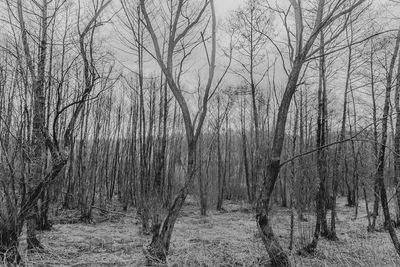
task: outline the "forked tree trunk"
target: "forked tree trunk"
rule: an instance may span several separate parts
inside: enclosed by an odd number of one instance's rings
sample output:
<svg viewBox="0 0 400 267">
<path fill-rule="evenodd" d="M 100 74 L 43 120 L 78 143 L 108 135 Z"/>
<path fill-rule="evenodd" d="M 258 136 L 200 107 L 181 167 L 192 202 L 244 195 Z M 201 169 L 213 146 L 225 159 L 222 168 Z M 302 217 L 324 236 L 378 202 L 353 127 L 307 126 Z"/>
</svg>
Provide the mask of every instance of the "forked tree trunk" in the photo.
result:
<svg viewBox="0 0 400 267">
<path fill-rule="evenodd" d="M 57 176 L 67 163 L 68 155 L 64 155 L 61 151 L 55 137 L 51 138 L 45 124 L 45 110 L 46 97 L 44 91 L 46 61 L 48 16 L 47 12 L 48 0 L 43 0 L 40 7 L 41 13 L 40 21 L 41 27 L 41 32 L 39 48 L 39 58 L 37 66 L 37 75 L 35 72 L 34 62 L 28 42 L 27 31 L 24 19 L 24 14 L 22 0 L 17 0 L 17 10 L 23 48 L 27 67 L 33 81 L 33 105 L 32 140 L 32 153 L 31 157 L 32 161 L 32 166 L 28 181 L 28 193 L 23 200 L 19 213 L 15 219 L 18 225 L 22 224 L 25 219 L 27 222 L 27 239 L 28 249 L 37 248 L 43 248 L 36 236 L 36 220 L 38 209 L 37 202 L 43 192 Z M 85 29 L 80 35 L 80 46 L 85 68 L 85 90 L 80 96 L 75 109 L 71 117 L 67 128 L 64 133 L 64 139 L 63 150 L 68 151 L 72 142 L 74 126 L 85 101 L 90 93 L 93 87 L 89 80 L 89 64 L 85 47 L 83 42 L 85 37 L 90 30 L 94 31 L 97 25 L 93 25 L 99 15 L 106 6 L 112 2 L 110 0 L 99 7 Z M 47 147 L 51 153 L 52 165 L 50 172 L 43 176 L 43 163 Z M 61 113 L 61 112 L 56 114 L 56 119 Z"/>
<path fill-rule="evenodd" d="M 152 241 L 145 251 L 149 260 L 165 263 L 167 256 L 172 233 L 176 220 L 187 196 L 189 187 L 193 182 L 196 171 L 196 151 L 197 141 L 202 129 L 203 124 L 207 113 L 207 105 L 208 103 L 215 70 L 216 46 L 216 19 L 214 1 L 212 0 L 204 2 L 202 9 L 198 13 L 196 19 L 182 29 L 182 27 L 178 26 L 180 18 L 182 16 L 182 8 L 186 8 L 184 0 L 178 2 L 176 12 L 171 7 L 171 19 L 169 38 L 165 63 L 159 44 L 159 39 L 153 27 L 151 19 L 146 9 L 146 1 L 142 0 L 140 2 L 141 12 L 143 16 L 145 26 L 149 33 L 152 40 L 157 61 L 165 76 L 170 89 L 179 105 L 183 117 L 186 135 L 188 156 L 187 157 L 187 166 L 185 184 L 178 194 L 175 198 L 162 224 L 155 229 Z M 211 56 L 209 61 L 208 78 L 205 88 L 202 101 L 202 107 L 198 117 L 193 122 L 190 113 L 188 105 L 177 81 L 174 76 L 174 58 L 176 46 L 192 29 L 202 17 L 208 5 L 210 5 L 211 13 L 211 25 L 212 31 L 211 44 L 212 42 Z"/>
</svg>

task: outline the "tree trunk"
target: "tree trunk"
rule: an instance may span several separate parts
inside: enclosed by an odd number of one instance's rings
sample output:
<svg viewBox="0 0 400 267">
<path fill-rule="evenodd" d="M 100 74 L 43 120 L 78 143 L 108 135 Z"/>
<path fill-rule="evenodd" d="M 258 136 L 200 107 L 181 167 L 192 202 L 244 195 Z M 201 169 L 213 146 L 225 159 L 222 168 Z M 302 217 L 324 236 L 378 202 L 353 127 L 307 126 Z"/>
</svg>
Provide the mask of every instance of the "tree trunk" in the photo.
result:
<svg viewBox="0 0 400 267">
<path fill-rule="evenodd" d="M 220 110 L 220 95 L 217 95 L 217 120 L 216 125 L 217 147 L 217 168 L 218 176 L 217 180 L 218 190 L 217 203 L 216 207 L 217 211 L 221 211 L 222 209 L 224 189 L 223 165 L 221 147 L 221 134 L 222 118 Z"/>
<path fill-rule="evenodd" d="M 346 128 L 347 106 L 347 97 L 350 85 L 351 72 L 352 60 L 352 51 L 353 35 L 352 28 L 350 28 L 350 37 L 346 28 L 346 30 L 348 49 L 348 60 L 346 78 L 344 95 L 341 128 L 339 139 L 342 143 L 345 138 Z M 331 235 L 333 239 L 337 239 L 336 230 L 336 203 L 337 191 L 339 182 L 334 174 L 333 181 L 333 204 L 331 214 Z M 335 163 L 336 173 L 339 174 L 338 170 L 340 163 L 339 159 L 343 156 L 346 157 L 343 153 L 343 145 L 341 142 L 338 147 L 337 152 L 335 158 Z M 347 164 L 346 158 L 343 164 Z M 352 27 L 351 23 L 349 27 Z"/>
<path fill-rule="evenodd" d="M 400 28 L 397 34 L 396 43 L 387 75 L 386 85 L 385 100 L 383 112 L 382 125 L 382 132 L 381 141 L 379 147 L 378 162 L 378 166 L 375 178 L 376 183 L 379 189 L 380 193 L 382 209 L 384 216 L 386 225 L 388 230 L 394 246 L 399 256 L 400 254 L 400 244 L 391 220 L 389 209 L 386 189 L 384 179 L 385 156 L 387 137 L 388 120 L 390 104 L 390 99 L 392 84 L 393 72 L 395 63 L 398 53 L 400 45 Z"/>
<path fill-rule="evenodd" d="M 35 189 L 42 177 L 46 150 L 43 132 L 45 131 L 45 70 L 47 52 L 47 0 L 43 0 L 41 11 L 42 9 L 41 24 L 41 35 L 39 51 L 39 62 L 37 68 L 37 75 L 33 76 L 34 80 L 33 89 L 33 116 L 32 141 L 31 145 L 32 153 L 32 171 L 29 176 L 28 185 L 28 194 L 32 195 Z M 28 249 L 43 249 L 43 248 L 36 236 L 36 232 L 38 217 L 38 213 L 39 209 L 37 205 L 31 212 L 27 220 L 27 237 Z M 29 47 L 26 42 L 24 46 Z"/>
<path fill-rule="evenodd" d="M 397 69 L 397 75 L 395 89 L 395 99 L 394 103 L 396 112 L 396 120 L 394 138 L 394 151 L 393 155 L 394 159 L 394 176 L 396 200 L 396 224 L 400 226 L 400 59 L 397 64 L 398 64 Z"/>
<path fill-rule="evenodd" d="M 189 185 L 192 184 L 194 178 L 196 173 L 196 142 L 192 140 L 188 144 L 188 155 L 187 164 L 186 181 L 185 185 L 179 192 L 168 211 L 167 215 L 161 224 L 162 225 L 155 226 L 155 229 L 151 243 L 144 250 L 145 253 L 150 264 L 153 263 L 165 263 L 169 249 L 170 242 L 174 226 L 177 219 L 180 211 L 188 194 Z"/>
<path fill-rule="evenodd" d="M 326 142 L 327 134 L 326 132 L 327 116 L 326 82 L 325 64 L 324 39 L 323 33 L 321 32 L 319 75 L 318 105 L 317 141 L 316 145 L 318 149 L 317 154 L 317 166 L 319 178 L 319 187 L 316 199 L 316 205 L 317 221 L 315 229 L 314 238 L 318 236 L 321 232 L 321 236 L 330 237 L 330 232 L 328 229 L 326 215 L 327 211 L 326 198 L 327 200 L 326 181 L 328 177 L 327 154 L 326 148 L 324 148 Z M 313 242 L 316 246 L 318 242 Z"/>
<path fill-rule="evenodd" d="M 378 142 L 379 144 L 378 135 L 378 127 L 377 112 L 377 108 L 375 94 L 375 86 L 374 71 L 373 67 L 374 59 L 373 57 L 374 53 L 372 42 L 371 41 L 370 62 L 371 85 L 371 92 L 373 108 L 372 111 L 374 131 L 374 143 L 373 148 L 374 146 L 375 157 L 378 158 Z M 379 190 L 377 182 L 375 178 L 374 185 L 374 204 L 373 208 L 372 221 L 368 228 L 368 231 L 375 231 L 376 223 L 376 217 L 378 216 L 379 208 Z M 376 167 L 377 165 L 379 163 L 376 163 Z"/>
<path fill-rule="evenodd" d="M 299 76 L 304 60 L 302 56 L 297 56 L 293 63 L 293 67 L 288 79 L 288 82 L 279 108 L 272 146 L 272 155 L 267 164 L 266 171 L 263 178 L 263 187 L 257 198 L 256 211 L 256 218 L 257 226 L 265 247 L 271 260 L 272 266 L 290 266 L 290 261 L 287 254 L 280 245 L 278 240 L 274 234 L 269 221 L 269 207 L 274 187 L 278 178 L 280 167 L 280 159 L 284 143 L 286 122 L 291 100 L 296 89 Z"/>
<path fill-rule="evenodd" d="M 242 97 L 241 104 L 241 127 L 242 151 L 243 157 L 242 157 L 244 168 L 246 185 L 248 201 L 252 203 L 254 199 L 253 197 L 251 184 L 250 179 L 249 168 L 247 152 L 247 145 L 246 130 L 245 105 L 245 101 L 246 101 L 244 97 Z"/>
<path fill-rule="evenodd" d="M 298 178 L 296 171 L 296 165 L 294 160 L 292 160 L 291 165 L 291 173 L 290 194 L 290 207 L 291 211 L 290 216 L 290 233 L 289 250 L 293 250 L 294 228 L 294 224 L 295 204 L 294 199 L 296 195 L 295 192 L 295 187 L 296 181 Z M 296 106 L 294 118 L 293 134 L 292 145 L 292 156 L 295 156 L 296 152 L 296 147 L 297 135 L 299 119 L 299 108 L 297 104 L 296 98 L 294 98 L 294 101 Z"/>
<path fill-rule="evenodd" d="M 37 230 L 46 231 L 51 230 L 52 225 L 50 221 L 48 216 L 49 206 L 50 201 L 49 188 L 46 188 L 42 193 L 39 199 L 38 208 L 39 214 L 38 212 L 37 220 L 36 225 L 37 223 Z"/>
<path fill-rule="evenodd" d="M 198 164 L 198 182 L 199 186 L 200 204 L 200 211 L 202 216 L 207 216 L 208 200 L 208 169 L 211 158 L 211 151 L 209 151 L 207 160 L 206 165 L 205 175 L 203 175 L 203 162 L 202 153 L 203 139 L 203 135 L 201 134 L 199 138 L 200 143 L 199 147 Z M 210 146 L 210 150 L 211 148 L 213 146 Z"/>
<path fill-rule="evenodd" d="M 306 193 L 303 189 L 308 187 L 305 185 L 306 179 L 305 180 L 306 174 L 304 168 L 301 168 L 300 172 L 296 181 L 296 185 L 297 189 L 295 193 L 296 193 L 296 206 L 300 222 L 301 221 L 305 221 L 304 215 L 304 211 L 306 202 Z M 307 108 L 307 100 L 303 105 L 303 91 L 300 91 L 300 107 L 297 108 L 300 109 L 299 134 L 299 152 L 301 155 L 304 151 L 305 141 L 305 133 L 306 123 L 304 123 L 304 119 L 303 110 Z M 305 163 L 303 157 L 299 157 L 299 165 L 303 167 Z M 307 114 L 307 109 L 306 112 Z"/>
</svg>

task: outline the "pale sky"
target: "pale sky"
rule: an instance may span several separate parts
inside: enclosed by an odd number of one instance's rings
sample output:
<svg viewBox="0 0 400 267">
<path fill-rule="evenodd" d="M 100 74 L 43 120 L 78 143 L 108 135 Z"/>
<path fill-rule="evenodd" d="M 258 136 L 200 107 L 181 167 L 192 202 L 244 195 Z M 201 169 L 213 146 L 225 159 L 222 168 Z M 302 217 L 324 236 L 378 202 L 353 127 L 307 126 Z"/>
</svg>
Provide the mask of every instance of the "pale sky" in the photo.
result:
<svg viewBox="0 0 400 267">
<path fill-rule="evenodd" d="M 229 13 L 229 11 L 236 9 L 239 6 L 244 4 L 245 2 L 245 0 L 215 0 L 215 6 L 216 12 L 218 17 L 222 19 L 223 18 Z"/>
<path fill-rule="evenodd" d="M 245 4 L 246 0 L 214 0 L 216 13 L 217 13 L 217 22 L 219 27 L 223 23 L 230 12 L 236 9 L 240 6 Z M 135 69 L 136 67 L 136 62 L 131 61 L 129 54 L 128 56 L 124 54 L 121 59 L 120 57 L 119 59 L 121 64 L 122 62 L 126 68 L 127 67 L 131 69 Z M 118 46 L 119 48 L 119 39 L 117 38 L 113 38 L 113 35 L 109 36 L 107 35 L 109 39 L 107 40 L 112 42 L 112 46 Z M 221 36 L 223 35 L 223 31 L 219 30 L 218 35 L 218 40 L 220 41 L 222 37 Z M 219 58 L 218 60 L 220 64 L 221 59 Z M 118 44 L 114 43 L 117 42 Z M 203 56 L 203 54 L 200 55 Z M 199 50 L 202 51 L 204 50 Z M 118 54 L 120 53 L 119 51 Z M 223 66 L 218 66 L 221 67 Z M 197 79 L 197 74 L 196 77 Z"/>
</svg>

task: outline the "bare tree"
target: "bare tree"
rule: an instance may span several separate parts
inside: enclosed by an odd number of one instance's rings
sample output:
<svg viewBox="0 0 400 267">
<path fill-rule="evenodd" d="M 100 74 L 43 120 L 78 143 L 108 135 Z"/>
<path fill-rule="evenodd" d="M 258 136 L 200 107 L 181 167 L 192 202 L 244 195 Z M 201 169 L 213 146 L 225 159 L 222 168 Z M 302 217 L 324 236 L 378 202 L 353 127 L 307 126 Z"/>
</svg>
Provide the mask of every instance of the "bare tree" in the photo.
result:
<svg viewBox="0 0 400 267">
<path fill-rule="evenodd" d="M 39 59 L 36 66 L 34 64 L 34 59 L 31 43 L 29 42 L 27 26 L 25 22 L 25 3 L 20 0 L 15 2 L 7 1 L 8 9 L 10 13 L 14 14 L 14 9 L 18 13 L 14 17 L 18 22 L 23 51 L 23 55 L 19 58 L 29 72 L 24 79 L 24 85 L 28 92 L 28 88 L 32 88 L 33 95 L 32 108 L 33 115 L 32 120 L 32 135 L 31 142 L 32 152 L 29 152 L 31 159 L 32 171 L 29 175 L 28 184 L 28 191 L 22 195 L 20 202 L 20 207 L 17 214 L 6 214 L 13 217 L 13 227 L 1 228 L 1 242 L 0 247 L 6 251 L 15 251 L 18 245 L 18 238 L 22 230 L 23 221 L 27 220 L 27 239 L 29 248 L 41 248 L 41 244 L 36 237 L 36 230 L 37 202 L 41 195 L 55 179 L 67 163 L 73 136 L 76 121 L 94 86 L 86 86 L 83 92 L 79 93 L 77 99 L 72 103 L 56 111 L 54 117 L 54 121 L 57 122 L 60 117 L 69 107 L 75 106 L 63 135 L 62 144 L 56 135 L 51 136 L 49 129 L 46 125 L 46 98 L 45 94 L 47 54 L 48 19 L 53 18 L 58 10 L 57 5 L 51 18 L 47 13 L 49 4 L 53 1 L 44 0 L 40 3 L 35 1 L 32 4 L 36 6 L 40 11 L 40 21 L 41 31 L 40 41 L 38 46 L 39 54 Z M 98 19 L 103 10 L 111 3 L 112 0 L 99 2 L 95 5 L 95 11 L 93 16 L 80 34 L 80 42 L 83 49 L 81 52 L 87 56 L 87 51 L 85 47 L 85 41 L 89 32 L 94 30 L 98 25 Z M 90 81 L 89 72 L 95 66 L 88 61 L 84 68 L 86 85 L 89 85 Z M 49 151 L 51 159 L 51 164 L 47 170 L 44 169 L 47 151 Z M 21 257 L 11 258 L 6 255 L 6 261 L 19 261 Z M 55 128 L 57 123 L 52 124 Z M 17 195 L 15 201 L 19 200 Z M 1 254 L 2 257 L 7 254 Z"/>
<path fill-rule="evenodd" d="M 400 226 L 400 179 L 399 181 L 400 173 L 400 60 L 398 60 L 397 73 L 395 88 L 395 96 L 394 103 L 396 114 L 396 120 L 394 138 L 394 155 L 393 153 L 394 161 L 394 175 L 395 179 L 397 208 L 396 213 L 396 223 Z"/>
<path fill-rule="evenodd" d="M 207 105 L 213 80 L 215 67 L 216 47 L 216 18 L 213 0 L 205 1 L 198 12 L 191 17 L 184 17 L 182 11 L 189 5 L 190 1 L 180 0 L 171 6 L 171 10 L 175 10 L 172 16 L 167 43 L 167 54 L 165 59 L 160 48 L 160 39 L 154 27 L 148 11 L 149 1 L 141 0 L 140 5 L 144 20 L 144 24 L 152 40 L 155 52 L 155 57 L 166 78 L 168 85 L 180 107 L 184 121 L 187 145 L 187 154 L 186 181 L 184 187 L 180 189 L 162 223 L 158 226 L 158 230 L 154 231 L 152 242 L 146 249 L 150 256 L 159 261 L 165 262 L 168 251 L 174 225 L 188 193 L 189 185 L 192 183 L 196 173 L 196 149 L 197 143 L 207 112 Z M 174 75 L 174 57 L 177 47 L 189 33 L 193 31 L 203 17 L 208 6 L 210 6 L 211 12 L 211 26 L 212 30 L 211 39 L 212 44 L 211 55 L 208 59 L 209 65 L 209 71 L 208 80 L 204 90 L 202 106 L 196 119 L 192 120 L 192 117 L 178 80 Z"/>
<path fill-rule="evenodd" d="M 282 248 L 270 225 L 269 212 L 269 207 L 273 190 L 280 170 L 280 161 L 285 135 L 285 130 L 288 113 L 291 101 L 297 87 L 302 68 L 304 63 L 321 50 L 317 48 L 313 49 L 314 42 L 318 37 L 321 31 L 330 26 L 334 21 L 348 17 L 355 9 L 363 4 L 366 0 L 352 1 L 351 3 L 341 0 L 328 4 L 323 0 L 318 1 L 316 8 L 316 15 L 312 23 L 312 29 L 310 34 L 306 36 L 305 29 L 305 24 L 304 9 L 302 5 L 302 1 L 290 0 L 295 19 L 296 31 L 296 43 L 293 50 L 293 64 L 288 76 L 287 84 L 279 107 L 274 134 L 271 157 L 268 161 L 264 178 L 263 189 L 258 197 L 256 219 L 258 228 L 262 238 L 265 247 L 270 257 L 273 266 L 290 266 L 289 258 Z M 325 41 L 325 45 L 338 37 L 347 26 L 347 21 L 345 18 L 343 25 Z"/>
<path fill-rule="evenodd" d="M 391 59 L 389 67 L 386 78 L 386 85 L 384 107 L 383 111 L 382 124 L 382 130 L 381 141 L 378 147 L 378 165 L 377 170 L 375 176 L 375 180 L 380 192 L 381 203 L 386 225 L 395 248 L 397 253 L 400 255 L 400 244 L 394 228 L 392 224 L 391 218 L 388 205 L 388 201 L 384 178 L 385 158 L 386 145 L 388 136 L 388 123 L 391 91 L 393 86 L 392 84 L 393 80 L 393 76 L 396 60 L 398 56 L 399 52 L 400 44 L 400 30 L 399 28 L 396 38 L 394 50 Z"/>
<path fill-rule="evenodd" d="M 267 40 L 266 36 L 271 30 L 272 22 L 272 17 L 269 11 L 262 6 L 262 2 L 258 0 L 247 0 L 245 5 L 234 12 L 229 19 L 229 28 L 232 32 L 233 52 L 232 59 L 239 67 L 232 67 L 231 71 L 243 79 L 251 97 L 252 119 L 254 141 L 251 147 L 252 168 L 249 201 L 254 202 L 260 174 L 260 168 L 262 163 L 260 135 L 260 117 L 259 102 L 263 93 L 259 90 L 263 81 L 264 81 L 269 70 L 266 50 Z"/>
</svg>

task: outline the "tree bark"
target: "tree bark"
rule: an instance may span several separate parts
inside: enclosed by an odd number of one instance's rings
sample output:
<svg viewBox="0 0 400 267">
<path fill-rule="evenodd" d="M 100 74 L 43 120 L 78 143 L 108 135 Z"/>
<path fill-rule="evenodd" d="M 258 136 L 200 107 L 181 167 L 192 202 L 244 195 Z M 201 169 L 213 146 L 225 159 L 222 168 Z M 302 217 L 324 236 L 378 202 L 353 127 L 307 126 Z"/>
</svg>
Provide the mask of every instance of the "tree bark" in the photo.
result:
<svg viewBox="0 0 400 267">
<path fill-rule="evenodd" d="M 379 144 L 378 135 L 378 129 L 377 110 L 375 92 L 375 84 L 373 64 L 374 62 L 373 56 L 374 54 L 372 42 L 371 40 L 370 62 L 371 85 L 371 92 L 373 108 L 372 113 L 373 117 L 374 135 L 374 147 L 375 157 L 378 158 L 378 142 Z M 376 219 L 378 215 L 379 209 L 379 188 L 376 178 L 374 181 L 374 204 L 373 208 L 372 221 L 369 225 L 367 229 L 369 230 L 367 231 L 375 231 L 376 223 Z M 378 164 L 376 161 L 376 166 L 378 166 Z"/>
<path fill-rule="evenodd" d="M 152 21 L 146 8 L 146 1 L 140 0 L 140 7 L 144 20 L 145 26 L 152 40 L 157 61 L 166 78 L 168 85 L 180 107 L 183 118 L 185 129 L 187 145 L 187 163 L 185 184 L 179 191 L 162 223 L 155 229 L 152 241 L 144 250 L 150 262 L 160 262 L 165 264 L 173 229 L 177 218 L 187 196 L 189 187 L 193 182 L 196 171 L 196 148 L 198 139 L 202 129 L 207 112 L 207 107 L 208 103 L 215 70 L 216 48 L 216 17 L 214 4 L 214 0 L 206 1 L 191 23 L 182 29 L 178 24 L 180 17 L 183 16 L 181 11 L 185 4 L 184 0 L 178 1 L 176 11 L 171 9 L 171 20 L 167 50 L 166 63 L 159 47 L 159 39 L 155 30 L 152 25 Z M 174 57 L 177 45 L 192 29 L 199 21 L 202 17 L 208 5 L 210 5 L 211 13 L 211 47 L 211 56 L 209 59 L 208 78 L 204 93 L 202 100 L 202 107 L 196 123 L 192 121 L 191 114 L 187 103 L 174 74 Z M 176 32 L 180 30 L 180 35 Z"/>
<path fill-rule="evenodd" d="M 385 155 L 387 139 L 388 124 L 388 120 L 390 105 L 390 98 L 392 86 L 392 82 L 395 62 L 399 51 L 400 43 L 400 28 L 397 34 L 395 48 L 392 56 L 391 61 L 387 75 L 386 84 L 385 100 L 384 105 L 382 123 L 382 130 L 381 141 L 379 146 L 378 159 L 378 166 L 375 178 L 376 183 L 378 186 L 380 191 L 381 203 L 386 225 L 396 251 L 400 256 L 400 244 L 391 220 L 391 218 L 389 210 L 388 201 L 384 178 L 385 159 Z"/>
<path fill-rule="evenodd" d="M 394 102 L 396 114 L 396 118 L 394 138 L 394 151 L 393 155 L 394 159 L 394 176 L 396 200 L 396 224 L 400 226 L 400 58 L 398 61 L 396 82 L 395 89 L 395 100 Z"/>
<path fill-rule="evenodd" d="M 298 80 L 304 59 L 304 58 L 300 56 L 295 59 L 292 70 L 289 76 L 288 81 L 278 113 L 272 148 L 272 156 L 268 161 L 263 181 L 263 187 L 257 199 L 256 210 L 256 220 L 258 229 L 265 247 L 271 260 L 272 266 L 290 266 L 290 261 L 287 254 L 280 245 L 278 240 L 274 234 L 269 219 L 269 207 L 274 187 L 278 178 L 280 167 L 280 157 L 282 152 L 285 134 L 285 129 L 287 117 L 292 97 L 296 89 Z"/>
<path fill-rule="evenodd" d="M 144 251 L 150 263 L 158 262 L 161 263 L 165 263 L 168 254 L 171 237 L 174 226 L 188 193 L 189 185 L 192 184 L 196 173 L 196 142 L 191 141 L 188 146 L 188 154 L 186 177 L 186 182 L 185 186 L 181 189 L 175 198 L 171 206 L 168 211 L 167 215 L 164 219 L 161 225 L 156 226 L 151 243 L 146 247 Z"/>
</svg>

